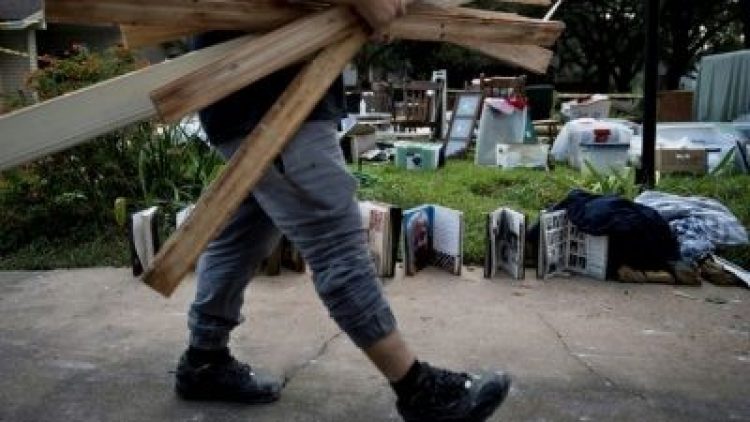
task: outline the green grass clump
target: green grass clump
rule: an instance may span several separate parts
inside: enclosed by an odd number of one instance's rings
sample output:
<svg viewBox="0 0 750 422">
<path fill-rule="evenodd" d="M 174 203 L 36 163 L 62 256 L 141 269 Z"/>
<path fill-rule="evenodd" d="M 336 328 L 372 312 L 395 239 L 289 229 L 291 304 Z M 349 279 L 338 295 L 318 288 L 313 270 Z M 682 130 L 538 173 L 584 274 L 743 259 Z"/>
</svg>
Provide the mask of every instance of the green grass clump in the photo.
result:
<svg viewBox="0 0 750 422">
<path fill-rule="evenodd" d="M 362 172 L 369 182 L 360 187 L 360 199 L 376 200 L 401 206 L 405 209 L 427 203 L 437 204 L 463 211 L 465 219 L 465 237 L 464 250 L 466 263 L 479 264 L 484 260 L 486 214 L 500 207 L 509 207 L 525 213 L 532 219 L 536 218 L 540 210 L 560 201 L 571 188 L 578 173 L 568 168 L 560 167 L 553 172 L 525 169 L 503 171 L 495 168 L 479 167 L 468 161 L 450 161 L 443 169 L 433 172 L 406 171 L 391 165 L 380 166 L 370 165 L 364 167 Z"/>
<path fill-rule="evenodd" d="M 0 255 L 0 270 L 48 270 L 66 268 L 104 267 L 123 267 L 129 265 L 129 248 L 124 232 L 114 229 L 102 231 L 88 230 L 82 233 L 62 238 L 50 238 L 38 237 L 12 253 Z"/>
</svg>

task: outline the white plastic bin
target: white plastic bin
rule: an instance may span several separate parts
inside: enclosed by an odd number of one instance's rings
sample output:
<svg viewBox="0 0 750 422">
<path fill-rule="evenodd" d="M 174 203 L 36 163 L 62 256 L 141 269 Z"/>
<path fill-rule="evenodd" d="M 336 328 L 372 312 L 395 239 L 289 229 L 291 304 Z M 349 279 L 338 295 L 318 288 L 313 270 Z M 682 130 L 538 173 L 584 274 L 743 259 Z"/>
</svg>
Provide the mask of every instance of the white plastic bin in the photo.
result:
<svg viewBox="0 0 750 422">
<path fill-rule="evenodd" d="M 518 110 L 509 115 L 503 113 L 496 110 L 487 104 L 484 104 L 482 114 L 479 125 L 475 160 L 475 164 L 482 165 L 492 166 L 496 165 L 496 155 L 497 145 L 502 144 L 523 144 L 525 136 L 526 126 L 528 116 L 527 111 L 529 109 Z"/>
<path fill-rule="evenodd" d="M 580 145 L 580 169 L 585 174 L 591 173 L 589 167 L 586 163 L 588 162 L 597 172 L 601 173 L 608 174 L 614 171 L 620 171 L 628 165 L 630 143 L 604 143 L 600 144 L 592 143 L 585 143 Z"/>
</svg>

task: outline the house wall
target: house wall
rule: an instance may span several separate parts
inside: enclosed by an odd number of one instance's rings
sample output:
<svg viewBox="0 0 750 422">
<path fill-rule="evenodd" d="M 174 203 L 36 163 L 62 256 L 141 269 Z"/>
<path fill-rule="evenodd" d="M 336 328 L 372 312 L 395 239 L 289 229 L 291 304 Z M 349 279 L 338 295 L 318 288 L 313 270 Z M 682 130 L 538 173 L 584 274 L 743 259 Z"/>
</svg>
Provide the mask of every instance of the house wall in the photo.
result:
<svg viewBox="0 0 750 422">
<path fill-rule="evenodd" d="M 31 70 L 30 62 L 29 58 L 13 55 L 6 53 L 0 52 L 0 95 L 12 95 L 25 88 L 25 82 Z M 0 31 L 0 46 L 6 48 L 21 52 L 28 53 L 28 33 L 24 30 L 19 31 Z"/>
</svg>

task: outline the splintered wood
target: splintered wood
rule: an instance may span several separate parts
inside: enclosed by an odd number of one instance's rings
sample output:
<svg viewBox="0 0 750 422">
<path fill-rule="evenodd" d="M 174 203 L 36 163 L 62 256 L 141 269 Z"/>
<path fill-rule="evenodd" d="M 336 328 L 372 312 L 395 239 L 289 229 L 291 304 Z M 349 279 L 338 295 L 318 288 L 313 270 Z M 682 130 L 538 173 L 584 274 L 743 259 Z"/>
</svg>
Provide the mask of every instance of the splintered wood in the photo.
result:
<svg viewBox="0 0 750 422">
<path fill-rule="evenodd" d="M 98 25 L 105 23 L 120 24 L 130 47 L 151 44 L 209 30 L 230 29 L 265 35 L 249 36 L 203 50 L 86 88 L 0 118 L 0 170 L 82 142 L 105 132 L 158 114 L 164 120 L 173 121 L 213 103 L 266 76 L 297 62 L 309 61 L 228 163 L 223 172 L 200 199 L 193 213 L 166 243 L 144 275 L 144 282 L 166 296 L 170 296 L 190 270 L 205 247 L 217 234 L 296 132 L 345 66 L 367 41 L 366 24 L 348 7 L 349 0 L 312 1 L 244 0 L 45 0 L 48 21 Z M 546 48 L 554 44 L 564 29 L 563 23 L 461 7 L 467 0 L 424 0 L 409 6 L 409 12 L 382 30 L 391 38 L 447 42 L 476 50 L 502 61 L 538 73 L 545 73 L 553 54 Z M 502 0 L 512 3 L 548 6 L 550 0 Z M 47 126 L 36 123 L 43 120 L 51 123 Z"/>
<path fill-rule="evenodd" d="M 170 295 L 192 267 L 184 263 L 194 263 L 207 244 L 212 240 L 263 175 L 272 162 L 298 130 L 309 114 L 347 64 L 366 42 L 366 34 L 360 26 L 351 30 L 349 36 L 325 49 L 305 67 L 234 155 L 224 171 L 200 199 L 190 217 L 168 241 L 157 256 L 154 263 L 144 276 L 144 282 L 166 296 Z"/>
</svg>

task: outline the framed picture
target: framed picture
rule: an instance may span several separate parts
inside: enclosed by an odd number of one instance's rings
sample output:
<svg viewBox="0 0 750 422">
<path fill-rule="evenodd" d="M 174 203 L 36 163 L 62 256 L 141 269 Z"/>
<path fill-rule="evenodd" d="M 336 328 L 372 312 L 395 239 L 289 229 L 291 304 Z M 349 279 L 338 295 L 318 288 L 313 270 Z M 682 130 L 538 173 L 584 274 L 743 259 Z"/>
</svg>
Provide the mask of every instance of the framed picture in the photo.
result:
<svg viewBox="0 0 750 422">
<path fill-rule="evenodd" d="M 454 114 L 454 118 L 464 117 L 475 118 L 479 111 L 482 95 L 480 92 L 466 92 L 464 93 L 458 94 Z"/>
<path fill-rule="evenodd" d="M 474 118 L 457 118 L 453 120 L 453 123 L 448 137 L 453 140 L 456 139 L 464 139 L 472 137 L 472 132 L 474 128 Z"/>
<path fill-rule="evenodd" d="M 481 111 L 482 99 L 483 97 L 481 92 L 466 91 L 458 94 L 455 105 L 453 114 L 445 141 L 446 147 L 446 157 L 457 156 L 463 155 L 468 147 L 473 136 L 473 132 L 479 115 Z"/>
</svg>

